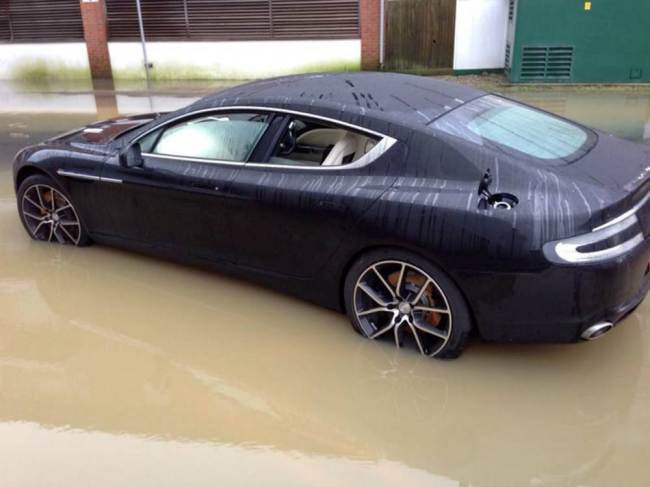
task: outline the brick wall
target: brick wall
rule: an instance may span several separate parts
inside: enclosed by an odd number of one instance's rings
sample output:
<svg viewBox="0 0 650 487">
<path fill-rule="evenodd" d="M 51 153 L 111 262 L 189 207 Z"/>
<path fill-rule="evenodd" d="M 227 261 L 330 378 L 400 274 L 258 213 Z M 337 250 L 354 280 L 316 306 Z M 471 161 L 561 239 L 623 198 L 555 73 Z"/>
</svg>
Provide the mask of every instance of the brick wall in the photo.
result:
<svg viewBox="0 0 650 487">
<path fill-rule="evenodd" d="M 104 0 L 80 0 L 80 5 L 86 44 L 91 72 L 93 79 L 112 79 L 112 72 L 109 52 L 108 47 L 108 35 L 105 4 Z"/>
<path fill-rule="evenodd" d="M 380 0 L 360 0 L 360 19 L 361 41 L 361 66 L 363 70 L 375 70 L 379 68 L 380 46 L 379 42 L 380 28 Z"/>
</svg>

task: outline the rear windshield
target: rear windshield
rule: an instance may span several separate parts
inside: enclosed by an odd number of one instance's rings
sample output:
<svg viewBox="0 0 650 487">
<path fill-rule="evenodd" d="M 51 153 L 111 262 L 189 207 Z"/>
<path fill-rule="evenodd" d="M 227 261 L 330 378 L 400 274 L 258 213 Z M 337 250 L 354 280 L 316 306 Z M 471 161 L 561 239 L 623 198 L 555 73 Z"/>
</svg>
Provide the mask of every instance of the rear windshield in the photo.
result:
<svg viewBox="0 0 650 487">
<path fill-rule="evenodd" d="M 512 156 L 531 158 L 553 165 L 567 164 L 582 157 L 592 146 L 595 140 L 595 134 L 577 125 L 557 117 L 494 95 L 488 95 L 472 101 L 447 114 L 435 122 L 434 127 L 445 132 L 480 145 L 493 147 Z"/>
</svg>

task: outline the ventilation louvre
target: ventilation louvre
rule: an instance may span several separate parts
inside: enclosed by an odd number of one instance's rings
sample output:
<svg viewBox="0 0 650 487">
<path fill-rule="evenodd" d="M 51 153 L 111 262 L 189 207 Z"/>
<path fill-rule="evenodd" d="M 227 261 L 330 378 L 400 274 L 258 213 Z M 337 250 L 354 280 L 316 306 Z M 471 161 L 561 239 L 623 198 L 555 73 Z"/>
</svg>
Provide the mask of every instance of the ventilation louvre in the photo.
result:
<svg viewBox="0 0 650 487">
<path fill-rule="evenodd" d="M 509 0 L 508 18 L 510 22 L 514 20 L 515 7 L 515 4 L 516 0 Z"/>
<path fill-rule="evenodd" d="M 574 48 L 571 46 L 524 46 L 521 64 L 521 80 L 570 80 L 572 76 L 574 53 Z"/>
<path fill-rule="evenodd" d="M 506 44 L 505 53 L 505 67 L 507 70 L 511 69 L 511 49 L 512 51 L 511 45 L 508 41 Z"/>
<path fill-rule="evenodd" d="M 244 40 L 291 39 L 346 39 L 359 38 L 359 0 L 141 0 L 145 34 L 148 40 Z M 135 0 L 106 0 L 110 40 L 139 40 L 139 27 Z"/>
<path fill-rule="evenodd" d="M 0 0 L 0 41 L 5 42 L 77 41 L 84 39 L 82 22 L 79 4 L 79 0 L 59 0 L 55 1 L 39 0 Z"/>
</svg>

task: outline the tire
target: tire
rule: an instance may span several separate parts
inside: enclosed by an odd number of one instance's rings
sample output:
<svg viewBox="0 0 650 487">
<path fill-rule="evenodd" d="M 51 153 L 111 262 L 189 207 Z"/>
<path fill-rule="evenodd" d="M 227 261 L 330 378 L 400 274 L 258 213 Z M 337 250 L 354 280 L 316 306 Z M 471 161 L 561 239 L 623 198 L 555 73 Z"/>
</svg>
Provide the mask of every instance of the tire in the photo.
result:
<svg viewBox="0 0 650 487">
<path fill-rule="evenodd" d="M 89 245 L 91 241 L 80 218 L 79 214 L 67 193 L 54 181 L 46 175 L 37 174 L 27 177 L 20 185 L 17 192 L 17 202 L 18 212 L 23 226 L 30 237 L 35 240 L 79 246 Z"/>
<path fill-rule="evenodd" d="M 422 257 L 406 251 L 386 248 L 368 252 L 355 261 L 347 273 L 343 290 L 346 310 L 354 330 L 366 338 L 392 338 L 398 347 L 402 346 L 404 339 L 408 337 L 422 354 L 441 359 L 457 358 L 465 347 L 472 328 L 472 318 L 466 301 L 456 286 L 446 274 Z"/>
</svg>

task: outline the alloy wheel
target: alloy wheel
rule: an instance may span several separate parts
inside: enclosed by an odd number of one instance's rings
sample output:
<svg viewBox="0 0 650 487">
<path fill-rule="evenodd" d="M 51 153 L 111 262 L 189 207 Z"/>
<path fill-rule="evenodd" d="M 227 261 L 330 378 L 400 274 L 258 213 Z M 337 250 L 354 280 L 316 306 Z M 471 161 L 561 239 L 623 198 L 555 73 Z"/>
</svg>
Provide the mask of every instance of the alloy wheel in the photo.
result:
<svg viewBox="0 0 650 487">
<path fill-rule="evenodd" d="M 23 219 L 32 237 L 37 240 L 52 242 L 53 241 L 64 244 L 78 245 L 81 239 L 81 225 L 77 214 L 73 206 L 67 198 L 59 191 L 50 186 L 42 184 L 36 184 L 27 188 L 23 194 L 21 205 Z"/>
<path fill-rule="evenodd" d="M 403 261 L 395 260 L 387 260 L 372 264 L 362 273 L 356 283 L 354 291 L 354 311 L 361 331 L 367 338 L 374 339 L 391 335 L 397 347 L 402 346 L 406 332 L 410 333 L 418 349 L 423 355 L 434 356 L 443 348 L 449 339 L 452 329 L 452 313 L 446 296 L 436 281 L 427 273 L 418 267 Z"/>
</svg>

